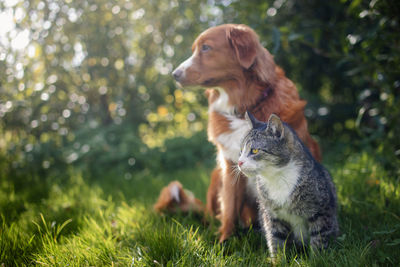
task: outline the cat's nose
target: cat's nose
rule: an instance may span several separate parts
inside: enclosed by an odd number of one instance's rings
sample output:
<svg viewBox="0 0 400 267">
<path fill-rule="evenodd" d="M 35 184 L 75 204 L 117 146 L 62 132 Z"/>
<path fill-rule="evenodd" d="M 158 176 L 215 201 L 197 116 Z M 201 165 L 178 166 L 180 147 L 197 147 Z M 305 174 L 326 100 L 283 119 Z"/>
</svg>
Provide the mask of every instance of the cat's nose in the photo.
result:
<svg viewBox="0 0 400 267">
<path fill-rule="evenodd" d="M 238 161 L 238 166 L 241 167 L 242 166 L 244 162 L 242 161 Z"/>
</svg>

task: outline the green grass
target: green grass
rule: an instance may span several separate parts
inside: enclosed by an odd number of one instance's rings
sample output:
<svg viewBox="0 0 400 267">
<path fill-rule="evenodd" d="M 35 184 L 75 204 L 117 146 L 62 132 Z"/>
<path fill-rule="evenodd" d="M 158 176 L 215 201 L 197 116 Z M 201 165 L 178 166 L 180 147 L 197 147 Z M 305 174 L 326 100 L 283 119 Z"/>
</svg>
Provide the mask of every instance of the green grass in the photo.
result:
<svg viewBox="0 0 400 267">
<path fill-rule="evenodd" d="M 127 176 L 123 174 L 109 173 L 95 179 L 89 179 L 77 171 L 71 171 L 66 179 L 48 176 L 44 177 L 33 176 L 3 177 L 0 183 L 0 266 L 29 265 L 58 266 L 265 266 L 271 265 L 266 244 L 260 232 L 255 230 L 239 231 L 224 245 L 219 245 L 215 234 L 218 228 L 217 220 L 205 225 L 198 216 L 181 214 L 160 216 L 152 212 L 152 205 L 155 201 L 161 188 L 170 181 L 177 179 L 204 201 L 209 180 L 208 176 L 210 169 L 200 166 L 190 169 L 167 173 L 143 171 Z M 339 218 L 342 234 L 327 251 L 296 255 L 294 251 L 281 252 L 279 265 L 305 266 L 398 266 L 400 262 L 400 200 L 399 177 L 389 177 L 372 156 L 361 152 L 337 163 L 329 163 L 329 156 L 325 161 L 333 176 L 337 187 L 340 207 Z"/>
</svg>

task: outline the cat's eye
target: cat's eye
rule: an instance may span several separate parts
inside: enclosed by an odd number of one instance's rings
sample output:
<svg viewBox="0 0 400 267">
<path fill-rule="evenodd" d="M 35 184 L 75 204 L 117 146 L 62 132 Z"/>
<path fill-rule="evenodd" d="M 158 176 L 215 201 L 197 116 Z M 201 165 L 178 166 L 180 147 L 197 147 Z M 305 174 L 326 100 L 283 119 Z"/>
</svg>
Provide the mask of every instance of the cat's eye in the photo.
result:
<svg viewBox="0 0 400 267">
<path fill-rule="evenodd" d="M 257 154 L 259 151 L 259 149 L 257 149 L 253 148 L 252 150 L 251 148 L 251 154 Z"/>
</svg>

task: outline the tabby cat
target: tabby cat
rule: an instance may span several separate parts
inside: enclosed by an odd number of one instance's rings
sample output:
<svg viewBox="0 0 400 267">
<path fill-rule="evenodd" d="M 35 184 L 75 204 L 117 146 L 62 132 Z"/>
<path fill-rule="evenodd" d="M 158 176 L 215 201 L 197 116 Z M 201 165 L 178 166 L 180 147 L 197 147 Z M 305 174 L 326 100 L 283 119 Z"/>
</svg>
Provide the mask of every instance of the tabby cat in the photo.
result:
<svg viewBox="0 0 400 267">
<path fill-rule="evenodd" d="M 246 113 L 246 120 L 251 121 L 252 128 L 242 141 L 238 166 L 239 170 L 256 183 L 261 223 L 263 227 L 271 256 L 275 257 L 278 248 L 282 249 L 285 244 L 294 244 L 300 248 L 305 244 L 318 249 L 326 248 L 330 239 L 335 238 L 338 234 L 336 191 L 330 175 L 326 169 L 314 159 L 308 150 L 288 124 L 282 122 L 278 116 L 272 114 L 267 123 L 260 122 L 249 113 Z"/>
</svg>

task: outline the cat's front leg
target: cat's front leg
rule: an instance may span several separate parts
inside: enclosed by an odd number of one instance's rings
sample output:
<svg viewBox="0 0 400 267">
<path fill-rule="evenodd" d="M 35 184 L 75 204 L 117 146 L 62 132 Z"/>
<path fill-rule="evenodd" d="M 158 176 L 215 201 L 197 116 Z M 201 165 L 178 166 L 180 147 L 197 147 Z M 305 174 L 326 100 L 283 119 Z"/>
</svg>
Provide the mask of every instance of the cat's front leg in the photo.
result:
<svg viewBox="0 0 400 267">
<path fill-rule="evenodd" d="M 277 218 L 273 213 L 269 212 L 264 209 L 261 212 L 261 216 L 267 241 L 268 246 L 271 258 L 275 258 L 279 249 L 284 249 L 287 242 L 290 237 L 291 229 L 289 224 L 284 221 Z"/>
<path fill-rule="evenodd" d="M 329 241 L 337 235 L 338 231 L 338 225 L 335 217 L 331 215 L 327 214 L 319 213 L 319 212 L 311 216 L 308 220 L 309 224 L 310 242 L 310 246 L 315 249 L 325 249 L 328 247 Z"/>
</svg>

